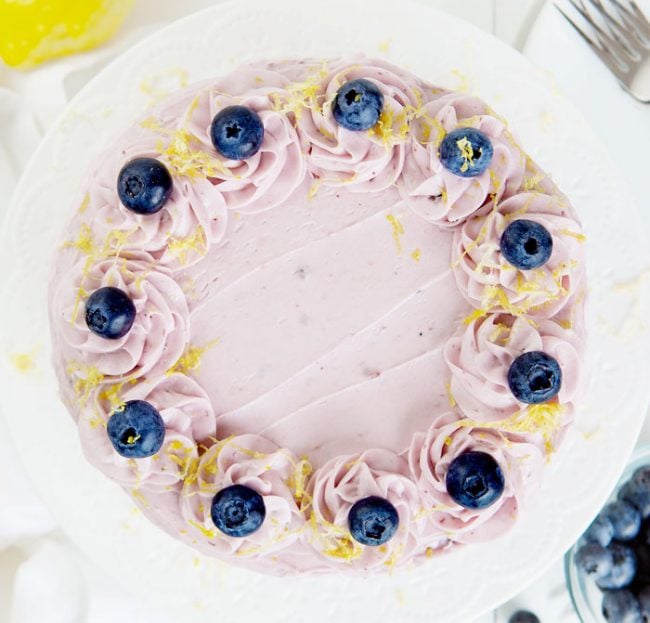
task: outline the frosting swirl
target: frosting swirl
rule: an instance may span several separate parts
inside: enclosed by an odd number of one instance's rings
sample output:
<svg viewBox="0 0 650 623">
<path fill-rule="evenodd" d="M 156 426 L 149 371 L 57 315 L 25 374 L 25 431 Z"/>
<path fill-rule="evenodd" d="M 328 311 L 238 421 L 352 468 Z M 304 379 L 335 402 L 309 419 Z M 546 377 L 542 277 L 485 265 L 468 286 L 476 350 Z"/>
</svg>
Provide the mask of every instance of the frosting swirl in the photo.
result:
<svg viewBox="0 0 650 623">
<path fill-rule="evenodd" d="M 452 267 L 460 291 L 474 307 L 485 312 L 506 312 L 516 315 L 526 314 L 533 317 L 549 318 L 561 311 L 578 291 L 584 280 L 585 273 L 584 250 L 584 238 L 579 223 L 571 217 L 561 197 L 532 193 L 521 193 L 503 201 L 486 215 L 472 218 L 454 232 L 452 249 L 453 257 Z M 550 258 L 543 266 L 530 270 L 520 270 L 511 265 L 500 252 L 500 238 L 508 224 L 519 216 L 541 224 L 549 231 L 553 239 L 553 249 Z"/>
<path fill-rule="evenodd" d="M 281 449 L 269 440 L 253 433 L 228 438 L 215 444 L 201 457 L 195 476 L 186 480 L 181 498 L 180 511 L 189 531 L 200 543 L 204 549 L 218 555 L 233 555 L 249 558 L 257 558 L 289 546 L 298 539 L 304 525 L 303 516 L 298 506 L 303 491 L 302 486 L 308 472 L 308 464 L 300 461 L 288 450 Z M 245 538 L 232 538 L 221 533 L 215 527 L 211 517 L 211 502 L 218 491 L 233 484 L 245 485 L 257 491 L 263 498 L 266 510 L 266 516 L 261 528 Z"/>
<path fill-rule="evenodd" d="M 152 377 L 165 372 L 179 359 L 189 339 L 189 313 L 186 298 L 178 283 L 167 273 L 156 269 L 142 254 L 140 259 L 104 259 L 91 266 L 87 272 L 78 264 L 63 282 L 67 285 L 54 294 L 61 298 L 55 302 L 54 308 L 59 311 L 61 336 L 68 346 L 78 353 L 84 366 L 89 366 L 105 377 L 121 378 L 125 377 L 136 378 L 146 375 Z M 136 315 L 133 325 L 124 337 L 113 340 L 104 339 L 92 333 L 85 323 L 83 303 L 87 295 L 104 286 L 116 287 L 126 292 L 135 305 Z"/>
<path fill-rule="evenodd" d="M 255 74 L 256 86 L 243 91 L 241 85 L 253 82 L 253 75 L 244 74 L 238 84 L 220 83 L 201 92 L 185 112 L 185 123 L 189 134 L 214 161 L 214 170 L 209 173 L 209 180 L 223 197 L 227 208 L 244 213 L 260 212 L 274 207 L 284 202 L 305 180 L 306 170 L 305 160 L 295 129 L 287 115 L 277 109 L 276 98 L 287 80 L 278 74 L 269 71 Z M 246 160 L 227 160 L 215 152 L 210 136 L 211 121 L 219 111 L 233 104 L 249 107 L 259 115 L 264 127 L 264 140 L 258 152 Z M 222 89 L 231 89 L 242 94 L 236 95 Z"/>
<path fill-rule="evenodd" d="M 312 502 L 309 539 L 313 547 L 323 555 L 326 562 L 334 566 L 347 566 L 362 571 L 405 564 L 422 544 L 426 522 L 422 521 L 422 503 L 417 488 L 408 476 L 408 465 L 403 458 L 387 450 L 369 450 L 359 455 L 340 456 L 330 460 L 313 473 L 307 489 Z M 398 530 L 390 541 L 379 547 L 363 546 L 352 539 L 348 530 L 348 513 L 355 502 L 369 496 L 379 496 L 391 502 L 398 512 L 399 522 Z M 447 541 L 444 537 L 437 539 L 432 536 L 427 544 L 438 547 Z"/>
<path fill-rule="evenodd" d="M 161 265 L 171 268 L 180 268 L 196 263 L 205 256 L 209 247 L 221 241 L 225 235 L 228 219 L 225 199 L 219 191 L 205 176 L 212 170 L 208 156 L 196 150 L 182 126 L 178 128 L 179 121 L 171 113 L 179 109 L 178 104 L 159 117 L 148 117 L 130 131 L 128 140 L 120 139 L 118 149 L 114 146 L 100 157 L 99 164 L 90 175 L 91 182 L 88 186 L 87 203 L 93 214 L 92 230 L 98 245 L 125 247 L 146 251 Z M 116 185 L 120 169 L 133 158 L 142 156 L 156 158 L 167 166 L 173 178 L 173 188 L 170 196 L 160 211 L 154 214 L 140 215 L 125 208 L 119 200 Z M 179 102 L 184 105 L 187 96 Z"/>
<path fill-rule="evenodd" d="M 160 491 L 179 490 L 184 479 L 194 472 L 198 461 L 197 443 L 207 442 L 216 435 L 216 419 L 209 397 L 194 380 L 184 375 L 176 373 L 168 376 L 163 375 L 134 384 L 128 380 L 115 385 L 104 385 L 96 390 L 92 406 L 84 410 L 78 422 L 82 448 L 89 462 L 121 485 L 144 491 Z M 112 412 L 122 404 L 131 400 L 145 400 L 157 409 L 164 421 L 166 430 L 164 444 L 155 456 L 135 460 L 123 457 L 114 450 L 106 431 L 107 422 Z"/>
<path fill-rule="evenodd" d="M 306 152 L 308 169 L 315 179 L 315 185 L 336 186 L 345 185 L 348 190 L 361 192 L 380 191 L 395 183 L 401 172 L 404 162 L 410 122 L 423 98 L 423 89 L 407 75 L 388 63 L 363 60 L 357 63 L 342 62 L 319 68 L 315 67 L 305 81 L 288 86 L 284 109 L 294 112 L 301 141 Z M 338 125 L 333 116 L 332 104 L 338 90 L 345 82 L 360 78 L 369 80 L 378 86 L 384 98 L 383 109 L 378 123 L 368 131 L 350 131 Z"/>
<path fill-rule="evenodd" d="M 413 139 L 410 143 L 402 175 L 400 188 L 407 204 L 422 217 L 442 227 L 449 227 L 457 225 L 479 210 L 490 199 L 496 201 L 503 196 L 511 195 L 521 187 L 526 167 L 526 157 L 509 132 L 503 121 L 494 116 L 483 102 L 477 98 L 456 93 L 447 93 L 426 103 L 419 112 L 413 123 Z M 444 168 L 439 157 L 439 147 L 446 134 L 461 126 L 478 129 L 490 138 L 493 146 L 493 156 L 488 169 L 476 177 L 461 177 Z"/>
<path fill-rule="evenodd" d="M 522 317 L 514 317 L 507 314 L 491 314 L 470 322 L 464 332 L 449 339 L 444 348 L 444 358 L 451 372 L 450 395 L 465 415 L 478 421 L 498 421 L 509 417 L 527 407 L 515 399 L 509 387 L 507 378 L 508 370 L 514 359 L 525 352 L 534 351 L 543 351 L 557 360 L 562 371 L 562 384 L 556 401 L 563 405 L 569 405 L 579 398 L 585 382 L 581 373 L 581 363 L 584 358 L 584 343 L 576 332 L 562 327 L 553 321 L 544 319 L 533 323 Z"/>
<path fill-rule="evenodd" d="M 520 507 L 539 486 L 543 464 L 543 453 L 536 445 L 514 436 L 487 429 L 477 428 L 453 413 L 448 413 L 438 417 L 428 431 L 415 434 L 407 456 L 411 473 L 425 502 L 427 520 L 431 526 L 447 535 L 453 543 L 467 543 L 490 540 L 504 533 L 515 523 Z M 506 483 L 502 496 L 492 505 L 481 510 L 468 509 L 459 505 L 448 495 L 445 480 L 449 465 L 454 458 L 470 450 L 482 451 L 492 455 L 501 468 Z"/>
</svg>

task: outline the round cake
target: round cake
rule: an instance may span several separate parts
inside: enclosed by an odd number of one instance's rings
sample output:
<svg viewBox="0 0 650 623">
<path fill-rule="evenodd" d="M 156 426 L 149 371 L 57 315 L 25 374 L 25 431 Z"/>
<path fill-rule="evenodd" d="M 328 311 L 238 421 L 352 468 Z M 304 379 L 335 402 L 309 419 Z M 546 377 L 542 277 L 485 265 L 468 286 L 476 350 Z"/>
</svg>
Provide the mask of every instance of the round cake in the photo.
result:
<svg viewBox="0 0 650 623">
<path fill-rule="evenodd" d="M 505 121 L 477 97 L 440 88 L 386 62 L 362 58 L 257 62 L 173 95 L 139 119 L 98 156 L 87 173 L 54 263 L 49 299 L 54 359 L 63 401 L 78 425 L 81 447 L 89 462 L 125 489 L 152 523 L 206 555 L 269 574 L 378 572 L 421 562 L 462 545 L 496 538 L 508 530 L 539 487 L 544 470 L 571 423 L 584 385 L 585 238 L 569 200 L 521 148 Z"/>
</svg>

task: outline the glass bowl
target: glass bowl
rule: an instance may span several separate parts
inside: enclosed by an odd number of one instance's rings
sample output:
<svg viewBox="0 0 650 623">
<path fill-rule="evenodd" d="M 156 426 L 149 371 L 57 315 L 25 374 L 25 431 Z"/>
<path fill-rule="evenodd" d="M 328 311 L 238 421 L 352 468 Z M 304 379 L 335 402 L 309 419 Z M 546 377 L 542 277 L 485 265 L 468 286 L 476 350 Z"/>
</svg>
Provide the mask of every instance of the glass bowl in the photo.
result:
<svg viewBox="0 0 650 623">
<path fill-rule="evenodd" d="M 572 603 L 579 618 L 582 623 L 607 623 L 601 611 L 602 593 L 598 588 L 593 580 L 587 577 L 579 571 L 573 559 L 579 547 L 580 540 L 578 540 L 565 555 L 564 566 L 567 586 Z M 632 456 L 607 503 L 614 500 L 619 490 L 639 467 L 650 465 L 650 445 L 646 445 L 636 449 Z"/>
</svg>

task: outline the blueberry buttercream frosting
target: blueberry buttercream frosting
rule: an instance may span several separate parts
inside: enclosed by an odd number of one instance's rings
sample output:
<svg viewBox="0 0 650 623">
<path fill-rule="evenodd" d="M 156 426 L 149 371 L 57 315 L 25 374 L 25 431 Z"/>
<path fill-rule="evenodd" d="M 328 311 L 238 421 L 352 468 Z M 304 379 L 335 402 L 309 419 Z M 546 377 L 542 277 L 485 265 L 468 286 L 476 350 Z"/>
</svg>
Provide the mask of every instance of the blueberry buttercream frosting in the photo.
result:
<svg viewBox="0 0 650 623">
<path fill-rule="evenodd" d="M 387 62 L 360 57 L 255 62 L 173 94 L 137 119 L 90 163 L 55 255 L 49 294 L 54 366 L 62 399 L 78 428 L 81 451 L 92 465 L 123 488 L 151 522 L 204 555 L 267 574 L 339 573 L 365 576 L 423 563 L 432 565 L 459 548 L 500 537 L 534 508 L 545 470 L 570 430 L 585 387 L 585 234 L 569 200 L 527 154 L 508 123 L 478 97 L 441 88 Z"/>
</svg>

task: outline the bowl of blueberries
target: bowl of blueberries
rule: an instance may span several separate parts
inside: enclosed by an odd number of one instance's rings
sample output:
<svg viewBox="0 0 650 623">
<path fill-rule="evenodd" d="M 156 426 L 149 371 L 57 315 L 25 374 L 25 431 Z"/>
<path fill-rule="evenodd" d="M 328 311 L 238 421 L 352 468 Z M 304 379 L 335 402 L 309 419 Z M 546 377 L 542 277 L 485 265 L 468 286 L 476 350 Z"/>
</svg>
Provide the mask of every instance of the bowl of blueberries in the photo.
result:
<svg viewBox="0 0 650 623">
<path fill-rule="evenodd" d="M 565 570 L 568 588 L 575 609 L 582 623 L 650 623 L 650 445 L 636 451 L 610 499 L 578 541 L 565 555 Z"/>
</svg>

